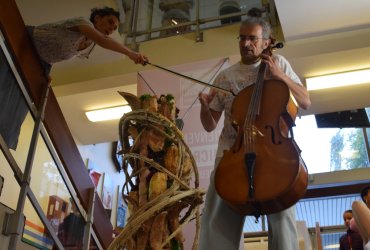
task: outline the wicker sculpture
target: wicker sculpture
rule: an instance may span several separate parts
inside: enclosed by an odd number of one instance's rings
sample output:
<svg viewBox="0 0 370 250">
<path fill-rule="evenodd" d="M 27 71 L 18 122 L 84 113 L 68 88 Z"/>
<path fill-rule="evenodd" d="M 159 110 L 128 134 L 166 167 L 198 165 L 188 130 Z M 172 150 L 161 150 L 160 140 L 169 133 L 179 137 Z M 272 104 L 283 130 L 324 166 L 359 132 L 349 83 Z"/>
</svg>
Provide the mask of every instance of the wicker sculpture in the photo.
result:
<svg viewBox="0 0 370 250">
<path fill-rule="evenodd" d="M 199 177 L 195 162 L 190 150 L 184 141 L 182 133 L 176 126 L 174 122 L 176 109 L 172 95 L 162 96 L 158 99 L 154 96 L 144 95 L 139 98 L 129 93 L 119 92 L 128 102 L 133 111 L 123 116 L 119 124 L 119 134 L 122 147 L 123 162 L 122 166 L 126 179 L 122 190 L 123 198 L 128 205 L 129 217 L 126 225 L 110 245 L 108 249 L 129 249 L 141 250 L 151 249 L 155 250 L 162 249 L 183 249 L 184 236 L 181 228 L 195 218 L 195 234 L 192 249 L 197 249 L 199 235 L 200 221 L 199 207 L 202 202 L 202 197 L 205 192 L 199 189 Z"/>
</svg>

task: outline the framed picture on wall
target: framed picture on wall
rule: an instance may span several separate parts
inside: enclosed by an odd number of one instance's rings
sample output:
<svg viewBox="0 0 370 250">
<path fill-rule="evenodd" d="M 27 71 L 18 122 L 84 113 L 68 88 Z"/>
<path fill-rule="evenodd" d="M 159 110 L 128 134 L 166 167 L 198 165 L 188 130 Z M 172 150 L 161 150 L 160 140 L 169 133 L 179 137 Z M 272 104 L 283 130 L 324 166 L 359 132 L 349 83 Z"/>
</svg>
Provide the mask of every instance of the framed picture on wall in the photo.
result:
<svg viewBox="0 0 370 250">
<path fill-rule="evenodd" d="M 118 189 L 117 202 L 117 215 L 116 224 L 117 228 L 122 228 L 125 226 L 127 213 L 127 206 L 123 199 L 122 194 L 122 190 L 120 189 L 120 185 L 116 188 Z"/>
<path fill-rule="evenodd" d="M 114 141 L 112 144 L 112 159 L 115 166 L 118 172 L 120 172 L 122 169 L 122 163 L 123 159 L 121 154 L 118 153 L 122 150 L 122 147 L 120 141 Z"/>
<path fill-rule="evenodd" d="M 104 173 L 103 181 L 102 196 L 102 202 L 105 209 L 112 209 L 112 205 L 114 190 L 113 183 L 111 179 L 108 174 Z"/>
<path fill-rule="evenodd" d="M 122 170 L 123 156 L 122 152 L 121 152 L 123 148 L 121 143 L 120 141 L 116 141 L 112 143 L 112 159 L 115 166 L 118 172 L 119 172 Z M 133 144 L 133 139 L 131 138 L 129 138 L 128 142 L 131 147 Z"/>
<path fill-rule="evenodd" d="M 102 177 L 103 174 L 102 173 L 100 169 L 92 160 L 88 158 L 86 163 L 86 167 L 87 165 L 89 175 L 94 185 L 97 190 L 98 194 L 101 195 Z"/>
</svg>

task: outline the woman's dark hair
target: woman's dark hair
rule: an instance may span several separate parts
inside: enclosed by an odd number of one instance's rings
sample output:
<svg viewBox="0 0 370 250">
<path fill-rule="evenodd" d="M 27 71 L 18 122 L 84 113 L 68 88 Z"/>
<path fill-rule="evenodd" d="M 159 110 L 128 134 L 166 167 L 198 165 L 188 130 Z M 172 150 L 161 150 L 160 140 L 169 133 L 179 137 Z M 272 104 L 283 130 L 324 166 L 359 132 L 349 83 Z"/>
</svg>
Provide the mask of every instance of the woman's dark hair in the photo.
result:
<svg viewBox="0 0 370 250">
<path fill-rule="evenodd" d="M 366 204 L 366 200 L 363 198 L 368 195 L 370 188 L 370 186 L 366 186 L 366 187 L 362 189 L 360 195 L 361 193 L 361 197 L 364 203 L 365 202 Z"/>
<path fill-rule="evenodd" d="M 345 210 L 344 213 L 353 213 L 353 212 L 350 208 L 349 210 Z"/>
<path fill-rule="evenodd" d="M 90 20 L 93 24 L 96 16 L 105 16 L 112 15 L 116 16 L 118 20 L 120 19 L 120 15 L 118 11 L 117 11 L 112 8 L 108 7 L 103 7 L 105 8 L 93 8 L 91 11 Z"/>
</svg>

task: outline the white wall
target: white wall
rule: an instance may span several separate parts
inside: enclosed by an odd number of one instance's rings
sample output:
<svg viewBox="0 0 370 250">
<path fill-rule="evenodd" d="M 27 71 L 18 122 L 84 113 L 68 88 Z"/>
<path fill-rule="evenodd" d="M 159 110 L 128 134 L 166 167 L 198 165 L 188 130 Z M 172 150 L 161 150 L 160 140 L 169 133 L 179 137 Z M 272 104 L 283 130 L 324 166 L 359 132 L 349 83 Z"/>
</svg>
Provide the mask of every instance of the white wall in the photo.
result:
<svg viewBox="0 0 370 250">
<path fill-rule="evenodd" d="M 114 192 L 112 206 L 112 211 L 111 222 L 114 228 L 116 225 L 116 218 L 117 194 L 117 186 L 123 187 L 124 179 L 124 175 L 122 171 L 118 173 L 111 158 L 112 143 L 103 143 L 91 145 L 78 145 L 78 148 L 83 159 L 85 163 L 88 161 L 93 163 L 96 168 L 106 175 L 108 175 L 110 179 L 113 183 L 114 188 Z M 97 191 L 100 195 L 101 192 L 101 182 L 100 180 Z"/>
</svg>

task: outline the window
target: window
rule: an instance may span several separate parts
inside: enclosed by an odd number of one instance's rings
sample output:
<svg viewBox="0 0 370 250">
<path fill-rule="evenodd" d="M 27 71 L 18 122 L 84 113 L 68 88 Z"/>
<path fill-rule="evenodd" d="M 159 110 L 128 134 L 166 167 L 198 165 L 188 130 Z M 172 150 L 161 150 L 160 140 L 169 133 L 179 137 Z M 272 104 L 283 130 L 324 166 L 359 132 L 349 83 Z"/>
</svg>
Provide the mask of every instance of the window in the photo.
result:
<svg viewBox="0 0 370 250">
<path fill-rule="evenodd" d="M 296 119 L 296 127 L 293 127 L 294 135 L 295 140 L 302 151 L 301 154 L 306 164 L 310 174 L 316 173 L 367 167 L 369 167 L 369 158 L 368 154 L 369 150 L 368 145 L 370 129 L 368 128 L 317 128 L 315 117 L 313 114 Z M 367 115 L 369 116 L 369 108 L 366 108 Z"/>
</svg>

